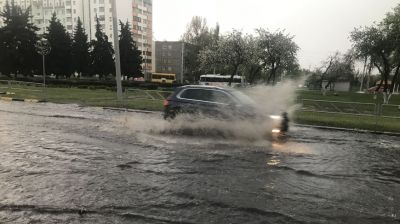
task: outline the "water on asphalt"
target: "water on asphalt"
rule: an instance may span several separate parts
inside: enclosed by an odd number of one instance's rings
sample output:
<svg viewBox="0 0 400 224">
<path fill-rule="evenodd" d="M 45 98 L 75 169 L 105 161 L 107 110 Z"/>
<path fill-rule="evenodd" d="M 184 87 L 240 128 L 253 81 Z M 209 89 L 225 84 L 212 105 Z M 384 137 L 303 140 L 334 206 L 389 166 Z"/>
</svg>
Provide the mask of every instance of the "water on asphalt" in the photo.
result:
<svg viewBox="0 0 400 224">
<path fill-rule="evenodd" d="M 208 135 L 192 133 L 188 135 L 177 131 L 178 127 L 169 124 L 161 119 L 159 114 L 146 114 L 112 111 L 99 108 L 86 108 L 73 105 L 33 104 L 0 101 L 0 223 L 400 223 L 400 141 L 398 137 L 380 135 L 320 130 L 309 128 L 292 127 L 290 136 L 281 141 L 268 141 L 261 138 L 247 138 L 258 131 L 258 127 L 226 126 L 237 130 L 234 138 L 223 138 L 213 131 Z"/>
</svg>

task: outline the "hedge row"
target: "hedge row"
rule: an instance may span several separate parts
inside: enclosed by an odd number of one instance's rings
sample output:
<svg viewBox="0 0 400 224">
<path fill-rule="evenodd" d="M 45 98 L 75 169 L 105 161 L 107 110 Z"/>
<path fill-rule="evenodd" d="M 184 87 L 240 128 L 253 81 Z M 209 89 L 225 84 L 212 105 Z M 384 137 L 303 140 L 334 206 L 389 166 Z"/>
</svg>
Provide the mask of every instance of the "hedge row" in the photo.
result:
<svg viewBox="0 0 400 224">
<path fill-rule="evenodd" d="M 49 87 L 62 88 L 72 88 L 93 89 L 116 89 L 116 82 L 112 80 L 97 80 L 75 79 L 55 79 L 47 78 L 46 83 Z M 159 84 L 146 82 L 130 81 L 122 81 L 123 88 L 137 88 L 153 90 L 160 88 L 174 88 L 180 86 L 180 84 Z M 27 82 L 42 83 L 43 80 L 41 78 L 25 77 L 12 78 L 12 80 L 17 81 Z M 10 77 L 0 77 L 0 80 L 10 80 Z"/>
</svg>

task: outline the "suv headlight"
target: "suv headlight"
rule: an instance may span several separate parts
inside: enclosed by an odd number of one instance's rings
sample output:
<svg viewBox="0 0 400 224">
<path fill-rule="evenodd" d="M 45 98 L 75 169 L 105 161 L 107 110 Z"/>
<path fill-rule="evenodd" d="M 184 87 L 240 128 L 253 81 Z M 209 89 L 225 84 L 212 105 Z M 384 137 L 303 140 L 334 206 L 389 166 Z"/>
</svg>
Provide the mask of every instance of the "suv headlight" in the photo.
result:
<svg viewBox="0 0 400 224">
<path fill-rule="evenodd" d="M 269 117 L 274 120 L 280 120 L 283 118 L 281 116 L 277 115 L 270 115 Z"/>
</svg>

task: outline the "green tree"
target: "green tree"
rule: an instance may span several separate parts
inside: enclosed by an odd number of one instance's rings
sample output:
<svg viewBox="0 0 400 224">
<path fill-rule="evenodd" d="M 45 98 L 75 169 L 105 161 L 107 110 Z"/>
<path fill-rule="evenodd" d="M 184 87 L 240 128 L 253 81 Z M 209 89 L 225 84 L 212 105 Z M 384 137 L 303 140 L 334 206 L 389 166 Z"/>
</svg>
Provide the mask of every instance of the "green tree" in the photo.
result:
<svg viewBox="0 0 400 224">
<path fill-rule="evenodd" d="M 130 27 L 127 21 L 125 24 L 120 21 L 121 32 L 119 42 L 120 49 L 121 67 L 121 72 L 123 76 L 134 77 L 142 77 L 142 68 L 141 64 L 143 60 L 140 52 L 136 44 L 133 39 Z"/>
<path fill-rule="evenodd" d="M 260 80 L 262 76 L 262 71 L 263 67 L 261 63 L 260 62 L 260 52 L 261 52 L 260 48 L 258 44 L 258 38 L 250 35 L 246 37 L 247 57 L 245 61 L 242 73 L 246 76 L 246 80 L 251 84 L 253 84 Z"/>
<path fill-rule="evenodd" d="M 360 58 L 368 58 L 381 75 L 381 81 L 379 84 L 378 89 L 383 85 L 384 89 L 383 94 L 385 103 L 388 103 L 393 92 L 396 84 L 399 83 L 400 65 L 400 5 L 395 8 L 393 12 L 388 13 L 383 21 L 368 27 L 356 28 L 351 34 L 351 38 L 353 42 L 355 50 Z M 391 78 L 391 83 L 388 82 Z"/>
<path fill-rule="evenodd" d="M 89 50 L 90 46 L 88 40 L 88 35 L 86 34 L 84 29 L 80 18 L 78 18 L 77 25 L 74 32 L 74 36 L 72 46 L 72 48 L 73 70 L 81 75 L 88 75 L 90 66 L 90 57 Z"/>
<path fill-rule="evenodd" d="M 73 72 L 72 59 L 72 51 L 71 47 L 72 45 L 72 41 L 70 36 L 67 32 L 64 26 L 57 17 L 55 13 L 54 13 L 50 21 L 48 29 L 48 33 L 45 34 L 45 38 L 49 41 L 51 47 L 51 51 L 47 59 L 47 68 L 49 74 L 54 74 L 57 79 L 61 76 L 69 79 Z"/>
<path fill-rule="evenodd" d="M 249 37 L 244 37 L 242 33 L 235 30 L 230 33 L 226 35 L 219 38 L 215 45 L 211 45 L 205 49 L 200 52 L 200 56 L 201 66 L 202 70 L 208 71 L 213 68 L 213 70 L 217 69 L 222 73 L 231 75 L 229 86 L 232 83 L 234 76 L 238 74 L 240 67 L 245 65 L 248 61 L 250 59 L 248 43 Z"/>
<path fill-rule="evenodd" d="M 0 71 L 6 75 L 22 73 L 25 76 L 30 75 L 40 67 L 40 56 L 36 53 L 35 44 L 37 42 L 38 38 L 35 32 L 39 29 L 29 22 L 29 8 L 24 11 L 19 7 L 15 5 L 14 1 L 11 1 L 11 4 L 7 1 L 3 12 L 0 12 L 0 15 L 4 22 L 5 26 L 0 29 Z"/>
<path fill-rule="evenodd" d="M 115 67 L 113 55 L 114 55 L 114 51 L 112 45 L 108 40 L 108 36 L 103 32 L 102 27 L 98 18 L 97 17 L 96 24 L 96 39 L 91 41 L 91 49 L 92 47 L 91 56 L 91 64 L 93 73 L 99 75 L 100 79 L 104 78 L 109 75 L 115 73 Z"/>
<path fill-rule="evenodd" d="M 260 58 L 265 70 L 268 74 L 267 83 L 275 83 L 278 76 L 285 72 L 291 72 L 298 69 L 297 53 L 299 49 L 298 45 L 293 41 L 293 36 L 286 34 L 282 31 L 278 31 L 273 33 L 261 28 L 257 30 L 259 36 Z"/>
</svg>

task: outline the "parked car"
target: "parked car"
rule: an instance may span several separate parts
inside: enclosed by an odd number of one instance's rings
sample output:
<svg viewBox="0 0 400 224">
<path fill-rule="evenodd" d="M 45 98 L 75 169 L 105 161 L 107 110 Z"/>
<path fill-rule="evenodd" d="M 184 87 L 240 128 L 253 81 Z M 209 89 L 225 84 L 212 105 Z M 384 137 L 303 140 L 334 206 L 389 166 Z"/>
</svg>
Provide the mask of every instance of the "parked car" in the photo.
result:
<svg viewBox="0 0 400 224">
<path fill-rule="evenodd" d="M 200 114 L 204 116 L 217 119 L 230 120 L 247 119 L 255 121 L 266 119 L 270 120 L 270 124 L 271 132 L 276 134 L 283 133 L 288 131 L 288 126 L 289 120 L 286 112 L 281 115 L 276 115 L 258 114 L 254 101 L 246 95 L 237 90 L 212 86 L 190 85 L 177 88 L 164 102 L 164 118 L 172 120 L 175 119 L 178 114 Z"/>
<path fill-rule="evenodd" d="M 384 90 L 384 86 L 382 85 L 378 90 L 378 86 L 376 86 L 372 87 L 367 90 L 369 94 L 370 93 L 382 93 Z"/>
</svg>

